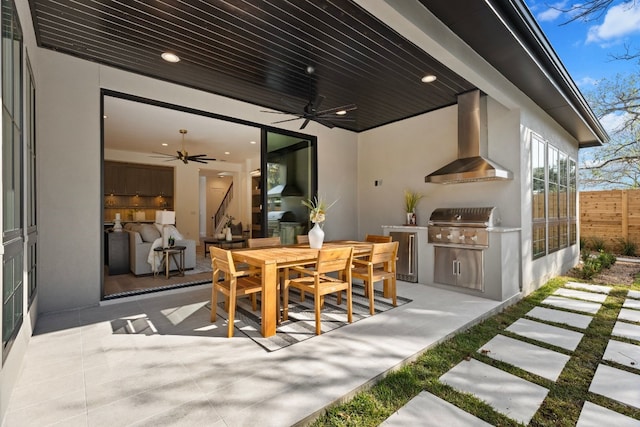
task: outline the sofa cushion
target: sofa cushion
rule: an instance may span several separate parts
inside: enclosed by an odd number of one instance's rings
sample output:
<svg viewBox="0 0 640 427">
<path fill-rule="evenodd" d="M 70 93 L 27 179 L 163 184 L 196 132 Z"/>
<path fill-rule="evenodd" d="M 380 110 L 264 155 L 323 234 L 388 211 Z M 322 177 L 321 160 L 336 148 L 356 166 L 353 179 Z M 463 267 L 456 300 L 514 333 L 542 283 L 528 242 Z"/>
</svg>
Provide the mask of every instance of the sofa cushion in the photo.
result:
<svg viewBox="0 0 640 427">
<path fill-rule="evenodd" d="M 139 232 L 144 242 L 152 242 L 161 237 L 160 233 L 153 225 L 149 224 L 142 224 L 138 232 Z"/>
</svg>

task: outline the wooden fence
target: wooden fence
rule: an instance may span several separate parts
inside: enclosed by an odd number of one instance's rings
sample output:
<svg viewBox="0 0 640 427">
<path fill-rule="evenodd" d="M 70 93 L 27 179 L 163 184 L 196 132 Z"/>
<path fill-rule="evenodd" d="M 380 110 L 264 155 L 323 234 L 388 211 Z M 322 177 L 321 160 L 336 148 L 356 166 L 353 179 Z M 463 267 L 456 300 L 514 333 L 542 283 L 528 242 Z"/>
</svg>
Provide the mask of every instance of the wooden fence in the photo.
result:
<svg viewBox="0 0 640 427">
<path fill-rule="evenodd" d="M 608 190 L 606 191 L 583 191 L 579 193 L 580 231 L 581 239 L 588 243 L 590 239 L 596 238 L 604 241 L 608 249 L 614 250 L 619 249 L 621 240 L 635 243 L 640 249 L 640 190 Z"/>
</svg>

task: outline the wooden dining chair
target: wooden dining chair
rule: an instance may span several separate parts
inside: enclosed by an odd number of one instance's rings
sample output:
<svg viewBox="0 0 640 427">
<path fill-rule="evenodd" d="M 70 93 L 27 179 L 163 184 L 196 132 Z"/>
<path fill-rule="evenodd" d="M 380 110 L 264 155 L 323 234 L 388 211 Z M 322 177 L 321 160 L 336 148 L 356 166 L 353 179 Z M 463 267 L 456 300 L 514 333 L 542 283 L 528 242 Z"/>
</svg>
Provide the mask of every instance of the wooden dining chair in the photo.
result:
<svg viewBox="0 0 640 427">
<path fill-rule="evenodd" d="M 309 239 L 307 234 L 300 234 L 296 235 L 296 240 L 298 244 L 307 244 L 309 243 Z"/>
<path fill-rule="evenodd" d="M 249 248 L 267 247 L 272 246 L 281 246 L 281 240 L 279 236 L 274 237 L 258 238 L 254 238 L 248 239 L 247 243 Z"/>
<path fill-rule="evenodd" d="M 331 293 L 337 293 L 337 303 L 341 304 L 342 290 L 346 291 L 347 319 L 350 324 L 352 320 L 351 266 L 353 259 L 353 247 L 340 247 L 331 249 L 323 249 L 319 250 L 315 268 L 291 267 L 303 276 L 298 278 L 286 279 L 284 285 L 283 320 L 288 320 L 288 314 L 289 289 L 293 287 L 303 292 L 308 292 L 314 296 L 314 307 L 315 313 L 316 335 L 321 335 L 321 310 L 324 296 Z M 338 279 L 327 275 L 334 272 L 338 272 Z"/>
<path fill-rule="evenodd" d="M 384 236 L 386 235 L 377 235 L 367 234 L 365 238 L 366 243 L 367 242 L 378 243 L 384 243 L 391 242 L 392 240 L 392 236 L 390 235 Z"/>
<path fill-rule="evenodd" d="M 391 293 L 392 302 L 395 307 L 397 303 L 396 288 L 396 261 L 399 242 L 373 243 L 369 256 L 365 259 L 353 259 L 352 277 L 363 280 L 365 288 L 365 295 L 369 297 L 370 315 L 374 315 L 374 283 L 380 281 L 384 281 L 385 290 L 385 294 Z"/>
<path fill-rule="evenodd" d="M 251 299 L 253 312 L 257 310 L 257 300 L 256 295 L 262 291 L 262 281 L 258 269 L 237 270 L 230 251 L 212 246 L 209 248 L 212 261 L 213 272 L 212 283 L 211 310 L 211 323 L 216 321 L 217 298 L 218 292 L 222 292 L 225 296 L 225 309 L 228 314 L 228 338 L 233 337 L 234 331 L 234 321 L 237 302 L 237 298 L 243 296 L 249 296 Z M 280 310 L 278 297 L 278 313 Z M 224 279 L 220 276 L 224 273 Z"/>
</svg>

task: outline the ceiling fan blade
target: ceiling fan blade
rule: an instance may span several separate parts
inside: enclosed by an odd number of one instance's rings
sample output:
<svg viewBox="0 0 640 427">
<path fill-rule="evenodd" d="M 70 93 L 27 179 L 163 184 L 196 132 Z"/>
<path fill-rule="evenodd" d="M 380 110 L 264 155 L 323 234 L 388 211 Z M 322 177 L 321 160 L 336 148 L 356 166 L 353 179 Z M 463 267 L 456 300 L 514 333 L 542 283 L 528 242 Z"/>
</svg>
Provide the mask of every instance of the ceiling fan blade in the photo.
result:
<svg viewBox="0 0 640 427">
<path fill-rule="evenodd" d="M 344 105 L 342 106 L 324 110 L 320 111 L 319 111 L 315 114 L 319 116 L 321 115 L 334 114 L 338 112 L 339 111 L 345 111 L 347 112 L 352 111 L 357 109 L 357 106 L 354 104 L 347 104 L 349 105 Z"/>
<path fill-rule="evenodd" d="M 307 126 L 311 119 L 307 118 L 305 120 L 299 129 L 303 129 Z"/>
<path fill-rule="evenodd" d="M 323 125 L 331 129 L 335 127 L 332 123 L 327 120 L 322 119 L 318 118 L 314 120 L 322 125 Z"/>
<path fill-rule="evenodd" d="M 286 112 L 276 111 L 260 110 L 260 112 L 266 113 L 279 114 L 295 114 L 293 113 Z"/>
<path fill-rule="evenodd" d="M 297 117 L 293 118 L 277 121 L 271 123 L 273 124 L 282 123 L 291 121 L 298 120 L 302 118 L 302 116 Z"/>
<path fill-rule="evenodd" d="M 202 159 L 196 158 L 193 158 L 188 160 L 192 160 L 190 161 L 200 163 L 204 164 L 207 164 L 207 162 Z"/>
</svg>

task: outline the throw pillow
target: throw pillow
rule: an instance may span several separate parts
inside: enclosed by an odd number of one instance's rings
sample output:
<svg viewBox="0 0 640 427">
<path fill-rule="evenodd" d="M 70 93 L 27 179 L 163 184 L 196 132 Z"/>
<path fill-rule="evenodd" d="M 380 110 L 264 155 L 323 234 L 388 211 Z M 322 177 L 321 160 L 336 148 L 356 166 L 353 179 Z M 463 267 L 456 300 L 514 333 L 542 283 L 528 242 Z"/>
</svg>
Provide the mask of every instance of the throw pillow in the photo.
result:
<svg viewBox="0 0 640 427">
<path fill-rule="evenodd" d="M 149 224 L 143 224 L 140 228 L 139 232 L 144 242 L 154 242 L 156 239 L 161 237 L 161 235 L 158 231 L 153 225 Z"/>
</svg>

